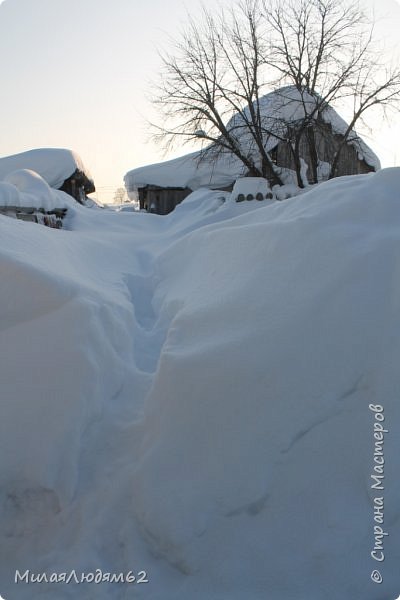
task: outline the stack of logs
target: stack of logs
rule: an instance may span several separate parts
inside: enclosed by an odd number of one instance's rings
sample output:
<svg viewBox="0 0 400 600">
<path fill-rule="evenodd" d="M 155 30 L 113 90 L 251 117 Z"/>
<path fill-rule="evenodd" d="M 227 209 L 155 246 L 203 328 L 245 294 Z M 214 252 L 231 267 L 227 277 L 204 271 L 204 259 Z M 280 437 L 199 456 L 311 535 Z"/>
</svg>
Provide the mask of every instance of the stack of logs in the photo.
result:
<svg viewBox="0 0 400 600">
<path fill-rule="evenodd" d="M 260 192 L 254 196 L 254 195 L 250 193 L 246 195 L 242 193 L 238 194 L 237 199 L 236 197 L 236 202 L 241 202 L 246 200 L 249 201 L 256 199 L 256 200 L 261 201 L 265 199 L 268 200 L 272 200 L 274 197 L 273 193 L 271 192 L 266 193 L 265 195 Z"/>
</svg>

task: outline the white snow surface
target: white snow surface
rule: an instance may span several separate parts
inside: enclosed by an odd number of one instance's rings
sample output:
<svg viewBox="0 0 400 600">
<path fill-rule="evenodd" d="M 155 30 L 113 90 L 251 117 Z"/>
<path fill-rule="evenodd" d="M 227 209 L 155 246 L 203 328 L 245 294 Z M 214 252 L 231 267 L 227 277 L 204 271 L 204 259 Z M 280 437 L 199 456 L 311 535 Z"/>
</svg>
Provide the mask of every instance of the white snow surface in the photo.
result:
<svg viewBox="0 0 400 600">
<path fill-rule="evenodd" d="M 64 192 L 50 188 L 47 182 L 37 173 L 28 169 L 20 169 L 7 174 L 0 183 L 0 207 L 7 207 L 11 206 L 22 207 L 32 207 L 45 210 L 50 211 L 56 208 L 66 208 L 73 206 L 74 200 Z"/>
<path fill-rule="evenodd" d="M 25 169 L 31 170 L 37 173 L 48 183 L 50 187 L 57 189 L 61 187 L 65 180 L 69 178 L 77 169 L 85 173 L 88 179 L 92 180 L 91 175 L 76 152 L 67 149 L 57 148 L 40 148 L 0 158 L 0 180 L 4 180 L 7 175 L 16 170 Z"/>
<path fill-rule="evenodd" d="M 0 216 L 1 327 L 0 362 L 0 594 L 8 599 L 97 600 L 206 600 L 391 600 L 399 595 L 400 527 L 400 385 L 399 362 L 400 271 L 397 257 L 400 243 L 400 169 L 392 168 L 371 175 L 337 178 L 283 202 L 228 202 L 229 195 L 202 189 L 192 194 L 168 216 L 91 210 L 76 204 L 69 210 L 65 230 L 56 230 Z M 21 574 L 86 573 L 147 573 L 148 584 L 14 583 L 16 568 Z M 375 439 L 374 424 L 384 425 L 384 491 L 373 489 Z M 385 562 L 373 560 L 374 526 L 382 526 Z M 374 499 L 384 497 L 384 524 L 374 521 Z M 378 568 L 384 580 L 379 586 L 369 577 Z M 379 421 L 370 406 L 382 405 Z"/>
</svg>

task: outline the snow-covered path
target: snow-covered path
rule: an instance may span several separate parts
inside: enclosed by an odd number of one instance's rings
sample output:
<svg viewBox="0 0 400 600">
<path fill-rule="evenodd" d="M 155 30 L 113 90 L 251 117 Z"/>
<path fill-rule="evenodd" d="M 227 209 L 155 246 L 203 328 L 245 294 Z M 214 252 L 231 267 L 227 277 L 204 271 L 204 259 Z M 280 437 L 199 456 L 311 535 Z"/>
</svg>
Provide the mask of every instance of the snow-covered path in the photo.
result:
<svg viewBox="0 0 400 600">
<path fill-rule="evenodd" d="M 0 593 L 6 598 L 98 599 L 197 600 L 322 600 L 391 600 L 400 590 L 397 566 L 400 558 L 398 458 L 400 421 L 399 337 L 400 279 L 398 253 L 400 238 L 400 169 L 388 169 L 374 175 L 341 178 L 283 203 L 231 203 L 223 193 L 199 190 L 167 217 L 70 208 L 66 230 L 58 231 L 0 217 L 1 329 L 0 358 L 1 419 L 0 426 Z M 148 584 L 14 583 L 15 570 L 36 573 L 123 573 L 147 571 Z M 384 434 L 384 490 L 373 489 L 375 424 L 383 422 L 389 432 Z M 374 505 L 384 496 L 384 561 L 374 560 Z M 379 569 L 383 583 L 372 583 L 371 573 Z"/>
</svg>

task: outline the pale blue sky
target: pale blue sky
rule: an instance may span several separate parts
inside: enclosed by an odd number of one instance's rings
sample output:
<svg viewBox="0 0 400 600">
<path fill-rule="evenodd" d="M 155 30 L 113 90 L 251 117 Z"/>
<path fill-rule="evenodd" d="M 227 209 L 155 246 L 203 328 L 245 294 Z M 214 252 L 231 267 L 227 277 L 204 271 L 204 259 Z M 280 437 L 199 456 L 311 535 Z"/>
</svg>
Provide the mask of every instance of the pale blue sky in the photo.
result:
<svg viewBox="0 0 400 600">
<path fill-rule="evenodd" d="M 107 201 L 106 188 L 110 188 L 111 198 L 116 187 L 121 186 L 124 173 L 132 168 L 164 159 L 162 149 L 147 141 L 145 121 L 154 117 L 151 106 L 146 99 L 150 81 L 156 78 L 159 65 L 157 46 L 166 45 L 168 33 L 173 34 L 185 19 L 185 8 L 191 12 L 200 9 L 198 0 L 68 0 L 4 0 L 0 5 L 0 62 L 2 79 L 0 157 L 36 147 L 67 147 L 77 151 L 93 174 L 101 200 Z M 370 124 L 375 128 L 367 141 L 380 156 L 385 167 L 400 162 L 400 151 L 396 154 L 397 141 L 400 134 L 400 117 L 388 128 L 380 122 Z M 378 24 L 378 31 L 394 43 L 400 30 L 400 4 L 395 0 L 375 0 L 377 14 L 390 17 Z M 215 6 L 215 0 L 203 0 L 207 7 Z"/>
</svg>

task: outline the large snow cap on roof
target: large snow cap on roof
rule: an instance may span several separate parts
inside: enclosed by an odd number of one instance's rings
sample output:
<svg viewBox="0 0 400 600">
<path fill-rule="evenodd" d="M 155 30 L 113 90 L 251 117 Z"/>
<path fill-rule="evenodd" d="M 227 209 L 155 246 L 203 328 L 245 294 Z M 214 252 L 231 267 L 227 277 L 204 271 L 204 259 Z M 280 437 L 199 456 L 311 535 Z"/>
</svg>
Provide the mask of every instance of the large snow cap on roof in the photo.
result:
<svg viewBox="0 0 400 600">
<path fill-rule="evenodd" d="M 201 153 L 195 152 L 178 158 L 167 161 L 133 169 L 126 174 L 124 180 L 128 191 L 148 185 L 170 188 L 188 188 L 195 190 L 204 187 L 214 189 L 227 187 L 237 178 L 244 174 L 245 168 L 242 162 L 232 154 L 227 154 L 211 159 L 200 159 Z"/>
<path fill-rule="evenodd" d="M 78 170 L 82 172 L 93 184 L 93 180 L 78 154 L 73 151 L 67 149 L 51 148 L 29 150 L 25 152 L 0 158 L 0 180 L 2 180 L 9 174 L 14 171 L 21 169 L 29 169 L 39 174 L 52 188 L 59 189 L 66 180 Z"/>
</svg>

